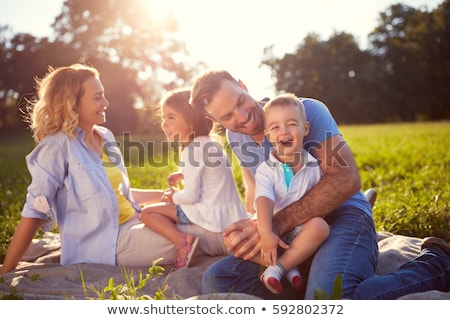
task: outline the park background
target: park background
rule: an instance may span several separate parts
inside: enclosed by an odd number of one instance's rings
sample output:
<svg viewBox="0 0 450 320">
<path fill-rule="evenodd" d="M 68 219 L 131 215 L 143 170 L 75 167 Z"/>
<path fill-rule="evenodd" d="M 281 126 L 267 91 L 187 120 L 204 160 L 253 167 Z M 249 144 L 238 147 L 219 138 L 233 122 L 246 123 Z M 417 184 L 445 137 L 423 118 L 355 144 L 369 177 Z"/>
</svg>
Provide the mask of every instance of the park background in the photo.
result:
<svg viewBox="0 0 450 320">
<path fill-rule="evenodd" d="M 422 237 L 434 235 L 450 241 L 449 180 L 450 152 L 448 148 L 450 106 L 450 1 L 423 1 L 417 6 L 407 5 L 421 1 L 379 1 L 389 4 L 377 13 L 371 5 L 354 1 L 318 1 L 322 6 L 311 19 L 307 1 L 280 1 L 249 5 L 242 1 L 219 2 L 211 1 L 79 0 L 57 1 L 41 1 L 39 11 L 34 11 L 29 1 L 1 2 L 0 24 L 0 262 L 4 254 L 20 215 L 30 177 L 26 169 L 24 157 L 33 147 L 31 134 L 22 120 L 27 101 L 34 96 L 34 77 L 43 78 L 49 66 L 62 66 L 81 61 L 99 68 L 109 103 L 106 127 L 111 129 L 124 146 L 129 138 L 144 145 L 143 154 L 139 148 L 129 148 L 124 151 L 132 183 L 136 187 L 165 187 L 165 176 L 177 166 L 168 160 L 168 166 L 149 166 L 150 160 L 171 158 L 170 148 L 164 148 L 163 138 L 155 105 L 166 90 L 189 85 L 193 76 L 211 67 L 229 69 L 234 76 L 243 80 L 255 97 L 271 96 L 280 92 L 291 92 L 301 96 L 318 98 L 326 103 L 339 125 L 354 154 L 361 173 L 364 189 L 373 188 L 380 194 L 373 212 L 377 229 L 406 235 Z M 15 25 L 2 22 L 19 20 L 17 16 L 5 16 L 14 5 L 25 14 L 35 13 L 28 20 L 37 29 L 14 31 Z M 319 32 L 320 26 L 343 18 L 351 22 L 354 29 L 335 27 L 325 36 Z M 55 12 L 47 34 L 41 34 L 38 21 L 46 11 Z M 368 18 L 360 11 L 363 4 L 377 17 L 367 25 Z M 186 29 L 191 30 L 190 38 L 196 41 L 196 47 L 186 42 Z M 235 170 L 238 187 L 242 190 L 240 172 Z M 177 5 L 177 14 L 172 13 L 167 3 Z M 257 51 L 249 63 L 245 54 Z M 358 32 L 372 25 L 365 37 Z M 318 23 L 317 30 L 304 28 L 308 23 L 314 26 Z M 204 49 L 191 54 L 188 47 Z"/>
</svg>

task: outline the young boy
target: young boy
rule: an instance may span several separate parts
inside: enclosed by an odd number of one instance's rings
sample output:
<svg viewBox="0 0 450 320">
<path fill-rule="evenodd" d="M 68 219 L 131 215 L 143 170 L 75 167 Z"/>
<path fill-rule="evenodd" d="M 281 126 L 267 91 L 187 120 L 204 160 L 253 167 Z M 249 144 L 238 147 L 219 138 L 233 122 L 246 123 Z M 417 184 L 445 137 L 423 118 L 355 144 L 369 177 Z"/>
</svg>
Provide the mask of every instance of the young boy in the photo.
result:
<svg viewBox="0 0 450 320">
<path fill-rule="evenodd" d="M 264 107 L 265 130 L 269 140 L 274 148 L 268 160 L 260 164 L 255 175 L 256 188 L 255 195 L 255 206 L 258 223 L 258 229 L 261 239 L 261 254 L 259 263 L 267 267 L 260 277 L 261 282 L 273 293 L 278 294 L 282 292 L 281 278 L 285 275 L 287 279 L 295 289 L 300 290 L 302 285 L 302 279 L 297 266 L 307 260 L 320 246 L 327 238 L 329 234 L 329 225 L 321 218 L 315 217 L 287 233 L 280 239 L 272 228 L 272 218 L 274 214 L 299 199 L 313 187 L 320 179 L 322 174 L 318 161 L 303 148 L 303 137 L 308 134 L 309 126 L 302 103 L 294 94 L 284 94 L 276 97 L 268 102 Z M 279 258 L 277 252 L 278 245 L 286 250 Z"/>
</svg>

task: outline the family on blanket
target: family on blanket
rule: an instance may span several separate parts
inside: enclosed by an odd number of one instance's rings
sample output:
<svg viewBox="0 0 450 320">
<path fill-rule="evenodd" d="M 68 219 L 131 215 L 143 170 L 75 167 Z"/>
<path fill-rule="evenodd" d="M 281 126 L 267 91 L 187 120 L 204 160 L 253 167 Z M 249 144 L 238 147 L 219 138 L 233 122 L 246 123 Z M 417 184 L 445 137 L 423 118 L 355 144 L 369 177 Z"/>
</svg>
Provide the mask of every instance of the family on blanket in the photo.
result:
<svg viewBox="0 0 450 320">
<path fill-rule="evenodd" d="M 395 299 L 404 295 L 432 290 L 450 292 L 450 244 L 439 238 L 431 237 L 423 239 L 420 254 L 392 273 L 375 276 L 378 257 L 378 244 L 370 204 L 362 192 L 359 174 L 352 154 L 327 107 L 320 100 L 292 96 L 259 101 L 252 98 L 244 84 L 224 70 L 209 70 L 195 78 L 192 87 L 168 92 L 160 102 L 163 130 L 169 142 L 177 142 L 181 150 L 180 171 L 168 176 L 168 190 L 138 189 L 131 186 L 120 150 L 111 131 L 104 127 L 108 104 L 98 70 L 89 66 L 77 64 L 66 67 L 51 68 L 41 80 L 36 80 L 37 96 L 29 105 L 28 121 L 37 145 L 26 159 L 31 178 L 22 214 L 0 270 L 0 275 L 14 271 L 39 229 L 50 230 L 57 224 L 61 242 L 61 266 L 85 263 L 134 267 L 148 267 L 157 259 L 178 269 L 187 269 L 197 249 L 210 256 L 224 256 L 205 269 L 201 283 L 202 294 L 218 292 L 251 294 L 266 299 L 313 298 L 318 288 L 331 297 L 336 277 L 342 276 L 342 299 Z M 211 132 L 214 122 L 226 129 L 227 141 L 239 161 L 245 186 L 245 203 L 241 202 L 230 165 L 220 143 Z M 265 104 L 275 106 L 276 114 L 265 114 Z"/>
</svg>

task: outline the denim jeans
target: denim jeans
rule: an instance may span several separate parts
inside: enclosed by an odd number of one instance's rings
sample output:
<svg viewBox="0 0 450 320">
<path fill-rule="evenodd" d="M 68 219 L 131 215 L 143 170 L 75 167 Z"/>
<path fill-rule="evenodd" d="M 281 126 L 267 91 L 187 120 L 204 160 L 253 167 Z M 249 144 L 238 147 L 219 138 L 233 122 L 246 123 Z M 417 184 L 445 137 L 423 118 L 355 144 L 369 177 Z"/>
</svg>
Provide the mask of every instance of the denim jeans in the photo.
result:
<svg viewBox="0 0 450 320">
<path fill-rule="evenodd" d="M 378 257 L 378 251 L 377 238 L 372 218 L 357 208 L 351 207 L 342 207 L 330 214 L 326 219 L 330 226 L 330 233 L 329 237 L 316 253 L 313 259 L 307 280 L 306 292 L 304 298 L 313 299 L 317 289 L 321 289 L 331 298 L 337 275 L 340 274 L 343 280 L 343 293 L 342 298 L 351 298 L 358 284 L 374 275 Z M 202 294 L 218 292 L 235 292 L 252 294 L 267 299 L 283 299 L 300 298 L 299 294 L 289 289 L 290 284 L 282 283 L 285 289 L 281 295 L 275 295 L 269 292 L 259 281 L 259 275 L 264 268 L 257 264 L 231 256 L 227 256 L 211 265 L 203 274 L 202 285 Z M 306 279 L 305 273 L 301 275 Z"/>
<path fill-rule="evenodd" d="M 177 205 L 175 206 L 176 210 L 176 215 L 178 219 L 178 224 L 187 225 L 189 225 L 193 224 L 189 219 L 185 213 L 182 209 L 180 205 Z"/>
<path fill-rule="evenodd" d="M 394 273 L 374 276 L 374 271 L 377 263 L 378 253 L 377 240 L 372 218 L 356 209 L 350 208 L 342 208 L 329 215 L 326 219 L 330 226 L 330 236 L 317 252 L 312 260 L 308 278 L 306 291 L 304 298 L 313 299 L 317 288 L 331 295 L 337 274 L 342 275 L 343 285 L 342 299 L 362 299 L 366 300 L 379 299 L 395 299 L 408 294 L 434 290 L 450 292 L 450 257 L 438 247 L 432 246 L 424 249 L 419 256 L 403 265 Z M 281 295 L 275 295 L 269 292 L 259 281 L 259 275 L 264 268 L 257 264 L 239 259 L 229 255 L 212 265 L 204 272 L 202 283 L 202 294 L 217 292 L 236 292 L 252 294 L 267 299 L 298 299 L 304 296 L 289 289 L 289 284 L 283 283 L 285 289 Z"/>
<path fill-rule="evenodd" d="M 428 248 L 424 248 L 419 256 L 400 267 L 396 272 L 367 279 L 358 286 L 354 294 L 353 299 L 373 300 L 378 299 L 389 300 L 398 298 L 407 294 L 422 292 L 430 290 L 437 290 L 446 292 L 450 292 L 450 257 L 437 246 L 433 246 Z"/>
</svg>

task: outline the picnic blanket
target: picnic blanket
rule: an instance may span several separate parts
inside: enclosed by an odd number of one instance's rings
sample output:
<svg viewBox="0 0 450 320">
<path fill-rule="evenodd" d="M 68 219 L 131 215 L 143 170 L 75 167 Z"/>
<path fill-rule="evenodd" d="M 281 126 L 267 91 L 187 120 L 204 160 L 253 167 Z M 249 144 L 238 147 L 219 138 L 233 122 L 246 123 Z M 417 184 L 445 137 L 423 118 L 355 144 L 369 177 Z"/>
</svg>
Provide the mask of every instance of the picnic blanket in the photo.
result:
<svg viewBox="0 0 450 320">
<path fill-rule="evenodd" d="M 121 284 L 129 283 L 127 275 L 139 280 L 139 275 L 145 277 L 148 272 L 148 268 L 123 268 L 98 264 L 80 264 L 65 266 L 59 265 L 60 249 L 60 243 L 58 234 L 48 232 L 43 235 L 42 239 L 34 239 L 16 270 L 0 277 L 0 298 L 5 297 L 29 299 L 100 299 L 105 292 L 105 287 L 116 287 Z M 260 299 L 251 295 L 237 294 L 222 294 L 212 293 L 208 295 L 201 295 L 200 284 L 203 271 L 212 263 L 221 257 L 198 256 L 193 258 L 191 267 L 174 271 L 172 266 L 164 266 L 164 271 L 162 275 L 151 277 L 146 285 L 136 293 L 137 297 L 177 299 Z M 378 233 L 380 254 L 376 274 L 385 274 L 397 270 L 401 265 L 415 257 L 420 251 L 420 239 L 387 233 Z M 450 299 L 450 293 L 435 291 L 429 291 L 423 293 L 415 294 L 402 297 L 402 299 Z M 123 298 L 133 298 L 125 295 Z"/>
</svg>

